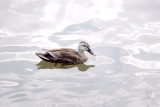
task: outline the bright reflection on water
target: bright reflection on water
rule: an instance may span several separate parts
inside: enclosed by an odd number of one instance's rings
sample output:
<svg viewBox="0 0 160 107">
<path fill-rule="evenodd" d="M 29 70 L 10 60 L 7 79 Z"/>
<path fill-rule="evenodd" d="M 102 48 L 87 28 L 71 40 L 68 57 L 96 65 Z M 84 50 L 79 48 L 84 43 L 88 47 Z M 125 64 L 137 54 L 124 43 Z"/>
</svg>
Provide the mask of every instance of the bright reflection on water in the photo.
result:
<svg viewBox="0 0 160 107">
<path fill-rule="evenodd" d="M 132 0 L 52 0 L 2 0 L 0 3 L 0 55 L 0 105 L 2 107 L 160 107 L 160 29 L 160 19 L 159 8 L 160 2 L 157 0 L 140 0 L 138 1 Z M 74 65 L 67 65 L 63 66 L 45 62 L 40 60 L 34 53 L 37 51 L 41 51 L 41 48 L 50 48 L 70 47 L 76 49 L 78 44 L 82 39 L 90 43 L 92 50 L 98 55 L 95 57 L 89 55 L 89 59 L 86 64 Z"/>
</svg>

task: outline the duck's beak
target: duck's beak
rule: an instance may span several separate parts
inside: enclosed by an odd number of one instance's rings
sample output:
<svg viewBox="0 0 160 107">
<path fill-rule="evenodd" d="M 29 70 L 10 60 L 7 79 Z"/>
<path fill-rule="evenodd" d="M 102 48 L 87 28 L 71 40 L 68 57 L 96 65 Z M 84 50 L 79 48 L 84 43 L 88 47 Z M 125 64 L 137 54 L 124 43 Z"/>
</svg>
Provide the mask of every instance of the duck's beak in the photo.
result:
<svg viewBox="0 0 160 107">
<path fill-rule="evenodd" d="M 91 54 L 91 55 L 96 56 L 96 53 L 95 55 L 89 47 L 87 51 Z"/>
</svg>

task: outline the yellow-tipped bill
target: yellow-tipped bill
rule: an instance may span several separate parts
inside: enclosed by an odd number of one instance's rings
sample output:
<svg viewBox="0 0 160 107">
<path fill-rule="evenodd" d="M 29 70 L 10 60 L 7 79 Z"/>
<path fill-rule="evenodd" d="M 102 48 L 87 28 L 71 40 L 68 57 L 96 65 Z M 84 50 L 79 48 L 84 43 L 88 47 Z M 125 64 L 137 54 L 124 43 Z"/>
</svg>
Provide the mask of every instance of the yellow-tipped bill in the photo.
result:
<svg viewBox="0 0 160 107">
<path fill-rule="evenodd" d="M 91 54 L 91 55 L 96 56 L 96 53 L 95 55 L 89 47 L 87 51 Z"/>
</svg>

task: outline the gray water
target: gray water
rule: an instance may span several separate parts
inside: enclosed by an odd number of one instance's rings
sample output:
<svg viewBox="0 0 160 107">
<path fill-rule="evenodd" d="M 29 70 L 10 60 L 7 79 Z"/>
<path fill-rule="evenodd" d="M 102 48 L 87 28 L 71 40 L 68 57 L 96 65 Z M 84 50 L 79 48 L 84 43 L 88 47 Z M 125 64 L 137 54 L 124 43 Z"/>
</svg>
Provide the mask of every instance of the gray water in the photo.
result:
<svg viewBox="0 0 160 107">
<path fill-rule="evenodd" d="M 77 0 L 1 0 L 0 3 L 0 81 L 0 107 L 160 107 L 160 12 L 159 14 L 160 4 L 159 0 Z M 76 49 L 78 44 L 81 40 L 85 40 L 90 44 L 91 48 L 97 55 L 96 57 L 89 55 L 89 60 L 84 64 L 77 65 L 73 66 L 71 65 L 63 67 L 42 61 L 33 53 L 40 52 L 42 48 L 46 48 L 50 49 L 55 48 L 68 47 Z"/>
</svg>

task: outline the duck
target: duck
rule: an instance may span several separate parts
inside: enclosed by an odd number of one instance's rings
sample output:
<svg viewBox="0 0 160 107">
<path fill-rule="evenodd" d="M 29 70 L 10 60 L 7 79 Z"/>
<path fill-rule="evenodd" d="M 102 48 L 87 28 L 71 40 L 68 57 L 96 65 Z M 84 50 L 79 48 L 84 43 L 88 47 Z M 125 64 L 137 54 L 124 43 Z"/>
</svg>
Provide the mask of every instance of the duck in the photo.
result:
<svg viewBox="0 0 160 107">
<path fill-rule="evenodd" d="M 96 54 L 94 54 L 90 47 L 90 45 L 85 41 L 81 41 L 80 43 L 79 41 L 78 50 L 78 51 L 75 50 L 71 48 L 65 48 L 53 49 L 49 50 L 47 49 L 43 49 L 45 52 L 44 53 L 38 52 L 35 53 L 39 58 L 47 62 L 58 63 L 70 65 L 81 64 L 85 63 L 88 59 L 89 57 L 85 54 L 85 50 L 86 51 L 91 54 L 91 55 L 96 56 Z"/>
</svg>

